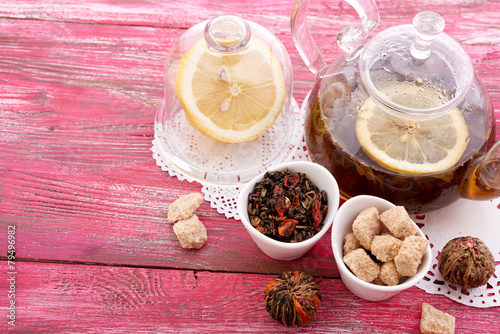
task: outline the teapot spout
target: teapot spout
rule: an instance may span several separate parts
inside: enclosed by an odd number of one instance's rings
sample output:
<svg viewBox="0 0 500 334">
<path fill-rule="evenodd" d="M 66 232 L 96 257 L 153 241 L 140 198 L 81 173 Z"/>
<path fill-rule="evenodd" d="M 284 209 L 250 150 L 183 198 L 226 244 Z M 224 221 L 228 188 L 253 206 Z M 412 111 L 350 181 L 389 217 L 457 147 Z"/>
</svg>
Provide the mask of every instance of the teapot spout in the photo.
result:
<svg viewBox="0 0 500 334">
<path fill-rule="evenodd" d="M 327 66 L 324 58 L 312 37 L 307 24 L 307 11 L 309 0 L 297 0 L 294 6 L 291 17 L 291 26 L 293 41 L 300 55 L 313 74 L 320 78 Z M 361 26 L 354 27 L 350 26 L 344 28 L 339 34 L 337 38 L 338 45 L 347 53 L 347 57 L 352 59 L 358 55 L 365 40 L 378 26 L 379 18 L 378 9 L 374 0 L 346 0 L 356 11 L 361 19 Z"/>
<path fill-rule="evenodd" d="M 462 181 L 459 188 L 459 194 L 461 198 L 472 200 L 488 200 L 500 197 L 500 140 L 483 156 L 481 156 L 472 163 L 466 175 Z"/>
</svg>

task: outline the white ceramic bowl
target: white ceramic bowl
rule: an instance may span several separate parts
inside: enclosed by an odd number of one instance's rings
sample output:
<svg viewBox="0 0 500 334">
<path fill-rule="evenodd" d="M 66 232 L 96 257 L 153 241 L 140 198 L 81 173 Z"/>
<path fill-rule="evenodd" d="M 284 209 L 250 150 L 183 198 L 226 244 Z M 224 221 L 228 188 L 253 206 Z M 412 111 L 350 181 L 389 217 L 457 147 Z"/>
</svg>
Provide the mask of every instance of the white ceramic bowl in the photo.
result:
<svg viewBox="0 0 500 334">
<path fill-rule="evenodd" d="M 366 208 L 372 207 L 376 207 L 380 213 L 395 207 L 395 205 L 383 199 L 377 197 L 365 195 L 360 195 L 347 200 L 339 209 L 333 223 L 332 230 L 332 246 L 334 257 L 336 262 L 342 279 L 347 288 L 357 296 L 363 299 L 373 301 L 378 301 L 387 299 L 402 291 L 411 287 L 423 278 L 430 268 L 432 257 L 430 245 L 425 252 L 416 275 L 408 278 L 403 282 L 395 286 L 381 286 L 366 282 L 356 277 L 348 268 L 343 261 L 343 248 L 344 238 L 347 233 L 352 232 L 352 224 L 359 212 Z M 426 237 L 419 228 L 417 234 L 418 236 Z"/>
<path fill-rule="evenodd" d="M 238 213 L 243 224 L 254 241 L 261 250 L 267 255 L 275 259 L 282 260 L 292 260 L 300 257 L 312 248 L 321 238 L 325 234 L 332 224 L 334 218 L 339 206 L 340 199 L 338 186 L 336 180 L 328 170 L 322 166 L 313 162 L 303 161 L 299 161 L 281 164 L 269 170 L 274 171 L 281 171 L 287 168 L 292 173 L 305 173 L 308 179 L 321 190 L 326 191 L 328 202 L 328 212 L 324 220 L 322 229 L 311 238 L 300 242 L 294 243 L 283 242 L 272 239 L 259 232 L 251 225 L 248 214 L 248 196 L 254 190 L 255 184 L 263 179 L 265 173 L 263 173 L 253 179 L 242 188 L 239 194 L 237 203 Z"/>
</svg>

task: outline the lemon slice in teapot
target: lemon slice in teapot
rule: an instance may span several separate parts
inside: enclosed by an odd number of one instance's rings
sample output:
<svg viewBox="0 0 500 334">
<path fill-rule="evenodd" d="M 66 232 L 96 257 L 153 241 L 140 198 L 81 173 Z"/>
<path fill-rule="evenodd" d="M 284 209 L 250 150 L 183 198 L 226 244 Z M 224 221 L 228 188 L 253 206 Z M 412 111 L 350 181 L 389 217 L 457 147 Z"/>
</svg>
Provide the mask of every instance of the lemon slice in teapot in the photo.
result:
<svg viewBox="0 0 500 334">
<path fill-rule="evenodd" d="M 446 170 L 454 166 L 459 160 L 466 148 L 468 140 L 468 130 L 464 117 L 459 109 L 454 108 L 443 115 L 429 119 L 419 120 L 399 118 L 380 109 L 369 97 L 360 110 L 356 122 L 356 134 L 362 148 L 369 157 L 379 164 L 391 170 L 399 172 L 415 174 L 434 173 Z M 408 92 L 400 91 L 399 98 L 404 98 L 408 102 Z M 385 91 L 397 91 L 390 88 Z"/>
</svg>

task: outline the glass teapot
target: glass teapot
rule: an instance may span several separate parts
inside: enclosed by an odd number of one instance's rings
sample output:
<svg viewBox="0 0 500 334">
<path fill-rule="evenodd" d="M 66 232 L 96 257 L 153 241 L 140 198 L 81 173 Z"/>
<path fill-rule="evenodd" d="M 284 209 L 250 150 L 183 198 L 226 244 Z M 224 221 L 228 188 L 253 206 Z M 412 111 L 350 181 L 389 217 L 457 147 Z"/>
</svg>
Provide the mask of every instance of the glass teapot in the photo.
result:
<svg viewBox="0 0 500 334">
<path fill-rule="evenodd" d="M 346 52 L 331 65 L 327 65 L 308 29 L 306 19 L 308 0 L 298 0 L 294 7 L 291 20 L 292 33 L 296 47 L 306 64 L 318 79 L 302 106 L 306 115 L 305 123 L 306 143 L 312 160 L 326 167 L 336 178 L 343 197 L 348 198 L 362 194 L 379 196 L 404 207 L 412 214 L 429 212 L 450 204 L 460 197 L 479 200 L 485 200 L 500 196 L 500 142 L 493 146 L 495 138 L 495 125 L 492 105 L 485 86 L 476 74 L 464 49 L 444 32 L 444 19 L 435 12 L 422 12 L 416 15 L 412 24 L 397 26 L 385 30 L 375 36 L 370 36 L 379 23 L 378 8 L 373 0 L 346 0 L 359 14 L 362 23 L 361 27 L 346 27 L 338 34 L 337 43 Z"/>
</svg>

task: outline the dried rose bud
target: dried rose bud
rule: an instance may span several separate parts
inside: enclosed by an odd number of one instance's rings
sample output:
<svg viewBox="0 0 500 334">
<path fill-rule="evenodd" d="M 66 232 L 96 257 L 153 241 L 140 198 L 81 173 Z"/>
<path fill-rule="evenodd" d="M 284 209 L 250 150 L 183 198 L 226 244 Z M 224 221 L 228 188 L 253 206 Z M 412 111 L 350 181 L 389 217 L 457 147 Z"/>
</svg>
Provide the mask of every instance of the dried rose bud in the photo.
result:
<svg viewBox="0 0 500 334">
<path fill-rule="evenodd" d="M 489 248 L 485 245 L 483 241 L 474 237 L 468 236 L 466 237 L 460 237 L 450 240 L 445 246 L 439 255 L 438 264 L 439 271 L 445 280 L 455 285 L 467 288 L 475 288 L 486 284 L 493 274 L 495 270 L 495 260 Z"/>
<path fill-rule="evenodd" d="M 312 276 L 303 272 L 295 271 L 293 272 L 286 272 L 268 282 L 265 287 L 264 294 L 266 309 L 273 318 L 284 325 L 290 327 L 295 327 L 304 326 L 312 320 L 316 313 L 320 305 L 321 299 L 321 294 L 318 285 Z"/>
<path fill-rule="evenodd" d="M 298 221 L 293 219 L 285 219 L 278 227 L 278 231 L 279 235 L 285 237 L 289 237 L 293 232 L 295 228 L 295 227 L 298 223 Z"/>
<path fill-rule="evenodd" d="M 288 188 L 293 188 L 296 186 L 300 179 L 299 175 L 295 174 L 284 175 L 284 185 Z"/>
</svg>

